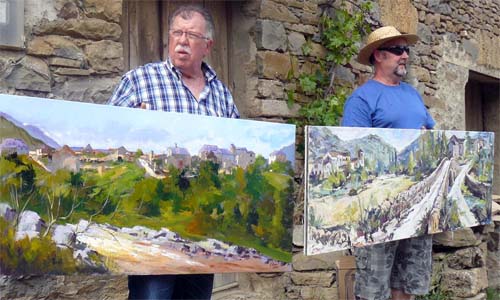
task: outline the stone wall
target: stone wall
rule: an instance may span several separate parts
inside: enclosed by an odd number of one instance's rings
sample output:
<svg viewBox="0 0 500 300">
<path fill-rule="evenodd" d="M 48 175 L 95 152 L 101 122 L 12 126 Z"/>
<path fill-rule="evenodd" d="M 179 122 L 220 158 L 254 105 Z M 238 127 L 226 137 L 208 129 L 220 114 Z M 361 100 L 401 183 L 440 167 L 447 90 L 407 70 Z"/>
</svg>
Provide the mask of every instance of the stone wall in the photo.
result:
<svg viewBox="0 0 500 300">
<path fill-rule="evenodd" d="M 21 50 L 0 50 L 0 92 L 4 93 L 98 103 L 103 103 L 108 99 L 123 73 L 123 48 L 120 40 L 121 34 L 120 19 L 122 12 L 121 0 L 104 1 L 92 0 L 49 0 L 41 2 L 36 0 L 25 0 L 25 28 L 26 48 Z"/>
<path fill-rule="evenodd" d="M 106 101 L 123 72 L 123 47 L 120 41 L 121 0 L 106 1 L 92 0 L 46 0 L 42 6 L 38 0 L 25 0 L 25 29 L 28 47 L 23 50 L 0 50 L 0 92 L 99 103 Z M 471 70 L 500 79 L 500 3 L 493 1 L 377 0 L 367 21 L 375 26 L 391 24 L 406 32 L 417 32 L 421 40 L 411 52 L 412 66 L 407 80 L 419 90 L 441 129 L 465 129 L 464 88 Z M 292 107 L 287 106 L 286 95 L 289 71 L 296 77 L 301 70 L 314 68 L 318 58 L 326 54 L 319 41 L 319 16 L 326 9 L 331 9 L 331 0 L 250 0 L 241 2 L 227 2 L 235 25 L 229 31 L 230 48 L 229 85 L 244 117 L 279 122 L 283 122 L 298 115 L 299 106 L 311 99 L 301 95 Z M 500 287 L 499 222 L 493 225 L 436 235 L 434 250 L 434 276 L 442 291 L 457 299 L 485 299 L 485 287 Z M 240 274 L 238 287 L 216 293 L 213 299 L 337 299 L 335 261 L 347 253 L 341 252 L 306 257 L 301 253 L 303 244 L 301 216 L 302 194 L 297 184 L 297 207 L 294 237 L 293 271 L 285 274 Z M 86 276 L 72 277 L 46 276 L 20 279 L 3 277 L 0 281 L 1 298 L 16 299 L 52 298 L 77 299 L 84 298 L 107 299 L 125 299 L 127 294 L 125 277 L 121 276 L 109 278 Z M 338 80 L 355 88 L 369 78 L 371 69 L 352 60 L 347 65 L 338 67 L 335 73 Z M 312 52 L 305 56 L 301 46 L 309 40 L 312 44 Z M 302 174 L 303 158 L 297 155 L 297 174 Z M 499 185 L 498 175 L 495 184 Z"/>
</svg>

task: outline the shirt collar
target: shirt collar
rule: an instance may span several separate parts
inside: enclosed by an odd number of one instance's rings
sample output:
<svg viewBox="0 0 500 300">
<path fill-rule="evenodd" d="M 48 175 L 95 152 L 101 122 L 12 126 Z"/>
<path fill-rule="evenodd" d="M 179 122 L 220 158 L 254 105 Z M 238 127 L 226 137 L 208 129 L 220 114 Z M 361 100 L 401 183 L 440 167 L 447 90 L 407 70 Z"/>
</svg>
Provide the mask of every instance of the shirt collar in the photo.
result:
<svg viewBox="0 0 500 300">
<path fill-rule="evenodd" d="M 206 63 L 202 61 L 202 69 L 204 73 L 205 79 L 206 77 L 207 82 L 209 82 L 215 79 L 216 79 L 217 76 L 214 70 Z M 173 72 L 177 75 L 178 79 L 181 79 L 182 75 L 180 71 L 173 65 L 170 58 L 168 58 L 165 62 L 166 67 L 170 70 L 175 71 Z"/>
</svg>

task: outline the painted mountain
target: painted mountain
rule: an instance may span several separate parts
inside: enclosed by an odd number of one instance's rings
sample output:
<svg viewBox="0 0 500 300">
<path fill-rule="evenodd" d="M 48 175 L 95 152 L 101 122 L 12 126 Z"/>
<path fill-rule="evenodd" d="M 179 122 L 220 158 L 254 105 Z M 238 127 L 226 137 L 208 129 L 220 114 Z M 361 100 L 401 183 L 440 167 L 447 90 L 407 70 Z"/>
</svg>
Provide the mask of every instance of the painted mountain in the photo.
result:
<svg viewBox="0 0 500 300">
<path fill-rule="evenodd" d="M 309 255 L 345 249 L 353 246 L 357 247 L 484 224 L 491 223 L 491 188 L 493 177 L 494 134 L 487 132 L 473 132 L 426 130 L 326 127 L 306 127 L 306 134 L 305 253 Z"/>
<path fill-rule="evenodd" d="M 293 156 L 295 129 L 293 125 L 144 110 L 66 101 L 6 95 L 0 96 L 0 273 L 8 275 L 41 274 L 187 274 L 237 272 L 282 272 L 291 270 L 293 196 Z"/>
</svg>

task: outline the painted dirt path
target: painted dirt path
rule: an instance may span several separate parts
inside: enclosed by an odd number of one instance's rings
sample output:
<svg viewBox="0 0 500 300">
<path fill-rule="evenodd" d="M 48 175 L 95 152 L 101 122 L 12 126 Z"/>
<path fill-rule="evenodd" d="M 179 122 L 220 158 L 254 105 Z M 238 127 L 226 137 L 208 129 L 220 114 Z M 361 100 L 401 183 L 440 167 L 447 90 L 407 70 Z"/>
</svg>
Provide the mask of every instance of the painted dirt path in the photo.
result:
<svg viewBox="0 0 500 300">
<path fill-rule="evenodd" d="M 90 248 L 106 258 L 111 272 L 125 274 L 177 274 L 200 273 L 247 272 L 279 272 L 290 271 L 291 265 L 280 262 L 259 254 L 252 249 L 251 254 L 242 256 L 227 252 L 223 255 L 219 244 L 215 244 L 217 249 L 208 249 L 207 245 L 214 242 L 203 241 L 197 243 L 182 241 L 175 242 L 164 240 L 145 240 L 129 234 L 115 231 L 98 224 L 91 224 L 84 231 L 77 234 L 77 240 L 85 244 Z"/>
<path fill-rule="evenodd" d="M 463 166 L 460 172 L 456 178 L 447 197 L 456 203 L 460 212 L 459 215 L 460 222 L 463 227 L 469 227 L 480 224 L 477 220 L 467 204 L 463 195 L 461 191 L 461 187 L 464 181 L 464 178 L 471 168 L 471 162 L 469 162 Z"/>
</svg>

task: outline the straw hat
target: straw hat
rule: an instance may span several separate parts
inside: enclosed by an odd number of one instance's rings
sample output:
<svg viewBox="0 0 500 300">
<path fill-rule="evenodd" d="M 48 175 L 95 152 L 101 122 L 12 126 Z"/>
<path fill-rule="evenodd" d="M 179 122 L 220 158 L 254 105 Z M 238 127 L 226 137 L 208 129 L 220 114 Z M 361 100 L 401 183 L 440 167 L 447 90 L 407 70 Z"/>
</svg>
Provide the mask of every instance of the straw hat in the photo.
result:
<svg viewBox="0 0 500 300">
<path fill-rule="evenodd" d="M 401 34 L 395 27 L 391 26 L 386 26 L 378 29 L 369 34 L 367 39 L 366 44 L 360 51 L 357 58 L 358 62 L 359 62 L 365 65 L 371 65 L 369 59 L 375 49 L 379 47 L 383 44 L 391 40 L 399 38 L 405 38 L 408 44 L 411 45 L 415 44 L 419 39 L 418 35 L 410 34 Z"/>
</svg>

